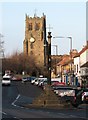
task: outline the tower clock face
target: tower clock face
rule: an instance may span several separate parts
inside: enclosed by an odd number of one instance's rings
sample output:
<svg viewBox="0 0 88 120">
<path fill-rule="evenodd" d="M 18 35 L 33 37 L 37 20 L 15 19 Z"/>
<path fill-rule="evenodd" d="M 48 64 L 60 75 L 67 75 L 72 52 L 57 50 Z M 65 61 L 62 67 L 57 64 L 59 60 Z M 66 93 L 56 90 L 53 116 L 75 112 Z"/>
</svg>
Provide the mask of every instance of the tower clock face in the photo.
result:
<svg viewBox="0 0 88 120">
<path fill-rule="evenodd" d="M 30 39 L 31 44 L 32 43 L 36 42 L 35 41 L 35 40 L 32 36 Z"/>
</svg>

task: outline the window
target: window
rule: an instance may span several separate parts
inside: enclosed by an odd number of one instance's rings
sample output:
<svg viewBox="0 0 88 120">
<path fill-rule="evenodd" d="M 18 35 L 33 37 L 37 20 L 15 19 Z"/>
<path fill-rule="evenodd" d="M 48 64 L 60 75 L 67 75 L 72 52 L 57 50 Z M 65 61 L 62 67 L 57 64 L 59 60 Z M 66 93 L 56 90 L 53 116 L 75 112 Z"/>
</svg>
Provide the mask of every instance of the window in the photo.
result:
<svg viewBox="0 0 88 120">
<path fill-rule="evenodd" d="M 29 25 L 28 30 L 32 30 L 32 23 L 29 23 Z"/>
<path fill-rule="evenodd" d="M 40 23 L 35 23 L 35 30 L 39 30 L 40 28 Z"/>
<path fill-rule="evenodd" d="M 30 43 L 30 48 L 33 49 L 33 43 Z"/>
<path fill-rule="evenodd" d="M 78 63 L 77 65 L 77 74 L 78 72 Z"/>
</svg>

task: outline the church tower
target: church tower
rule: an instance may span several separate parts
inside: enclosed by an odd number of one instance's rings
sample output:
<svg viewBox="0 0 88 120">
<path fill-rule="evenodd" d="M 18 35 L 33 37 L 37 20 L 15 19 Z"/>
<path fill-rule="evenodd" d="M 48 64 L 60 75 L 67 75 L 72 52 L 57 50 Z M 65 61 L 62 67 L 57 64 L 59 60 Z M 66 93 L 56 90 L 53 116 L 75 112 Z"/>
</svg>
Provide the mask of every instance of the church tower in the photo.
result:
<svg viewBox="0 0 88 120">
<path fill-rule="evenodd" d="M 29 56 L 31 57 L 29 58 L 34 58 L 34 60 L 37 66 L 44 66 L 46 63 L 46 55 L 47 51 L 46 46 L 47 43 L 46 38 L 46 15 L 45 17 L 44 13 L 42 17 L 37 17 L 35 13 L 34 16 L 35 17 L 30 17 L 26 15 L 25 26 L 25 38 L 23 42 L 23 47 L 24 53 L 28 55 Z"/>
</svg>

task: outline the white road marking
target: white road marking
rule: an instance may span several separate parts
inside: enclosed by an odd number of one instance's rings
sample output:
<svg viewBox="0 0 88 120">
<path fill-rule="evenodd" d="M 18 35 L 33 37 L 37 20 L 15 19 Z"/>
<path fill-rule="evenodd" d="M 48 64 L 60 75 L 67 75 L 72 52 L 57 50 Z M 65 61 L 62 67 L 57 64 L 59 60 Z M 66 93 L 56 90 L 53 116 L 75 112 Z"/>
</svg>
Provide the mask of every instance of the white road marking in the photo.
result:
<svg viewBox="0 0 88 120">
<path fill-rule="evenodd" d="M 20 120 L 24 120 L 16 117 L 12 117 L 17 119 Z"/>
<path fill-rule="evenodd" d="M 11 105 L 16 106 L 14 107 L 19 107 L 23 109 L 28 109 L 30 108 L 22 107 L 20 106 L 15 104 L 21 95 L 19 93 L 18 95 L 14 101 L 13 101 Z M 69 117 L 75 118 L 73 117 L 79 117 L 74 115 L 69 114 Z M 66 114 L 62 113 L 58 113 L 58 115 L 66 116 Z M 51 114 L 52 113 L 48 111 L 48 112 L 45 113 Z M 7 115 L 4 111 L 3 114 Z M 34 110 L 36 109 L 32 109 L 30 110 Z M 83 118 L 85 117 L 81 117 L 79 118 Z M 23 120 L 21 119 L 19 118 L 19 120 Z M 40 110 L 41 112 L 43 111 L 41 110 Z M 14 118 L 16 118 L 15 116 Z"/>
<path fill-rule="evenodd" d="M 15 104 L 19 98 L 20 96 L 20 94 L 18 94 L 18 95 L 14 101 L 13 101 L 11 105 L 19 107 L 21 106 L 18 106 Z"/>
<path fill-rule="evenodd" d="M 19 93 L 16 99 L 16 100 L 19 99 L 20 95 Z"/>
<path fill-rule="evenodd" d="M 1 113 L 5 115 L 7 115 L 7 113 L 0 111 L 0 113 Z"/>
</svg>

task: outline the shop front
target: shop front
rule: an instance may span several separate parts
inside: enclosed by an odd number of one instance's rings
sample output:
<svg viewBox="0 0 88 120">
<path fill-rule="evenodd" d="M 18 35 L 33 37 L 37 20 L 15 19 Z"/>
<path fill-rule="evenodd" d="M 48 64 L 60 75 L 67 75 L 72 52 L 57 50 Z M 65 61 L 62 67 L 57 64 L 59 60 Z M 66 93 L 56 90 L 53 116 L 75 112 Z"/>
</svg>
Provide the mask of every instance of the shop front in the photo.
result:
<svg viewBox="0 0 88 120">
<path fill-rule="evenodd" d="M 86 66 L 82 66 L 81 69 L 81 74 L 82 86 L 84 87 L 88 87 L 88 66 L 84 67 Z"/>
</svg>

